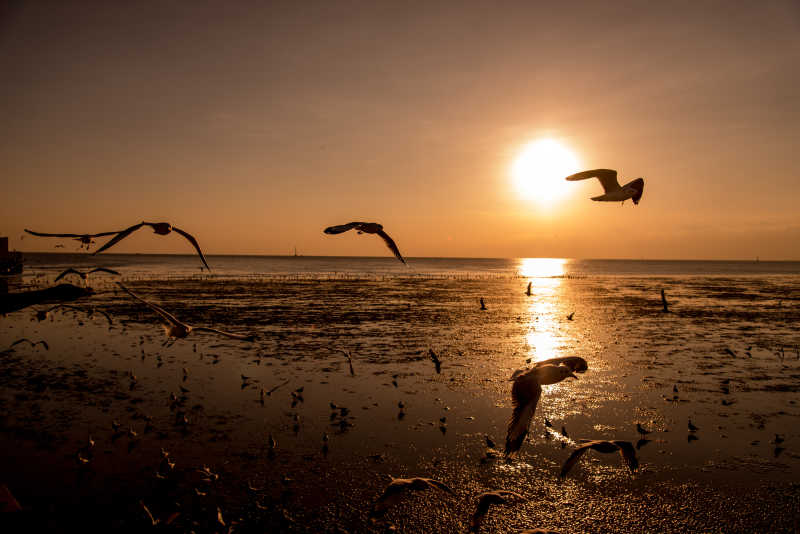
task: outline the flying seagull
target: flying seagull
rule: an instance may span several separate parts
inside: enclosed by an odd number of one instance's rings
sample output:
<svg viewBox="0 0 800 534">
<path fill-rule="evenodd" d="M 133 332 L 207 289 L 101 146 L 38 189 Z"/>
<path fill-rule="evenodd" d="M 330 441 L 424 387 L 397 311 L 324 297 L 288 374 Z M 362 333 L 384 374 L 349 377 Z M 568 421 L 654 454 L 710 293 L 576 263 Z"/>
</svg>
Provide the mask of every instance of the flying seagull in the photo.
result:
<svg viewBox="0 0 800 534">
<path fill-rule="evenodd" d="M 504 490 L 498 490 L 484 493 L 479 495 L 476 510 L 470 519 L 469 532 L 478 532 L 484 517 L 488 511 L 489 507 L 493 504 L 509 504 L 509 499 L 513 498 L 519 501 L 526 501 L 525 497 L 512 491 Z"/>
<path fill-rule="evenodd" d="M 42 237 L 49 237 L 72 238 L 80 242 L 81 243 L 80 248 L 84 247 L 88 250 L 91 244 L 95 242 L 92 238 L 117 234 L 119 232 L 105 232 L 93 234 L 66 234 L 46 233 L 36 232 L 26 229 L 24 231 L 32 235 Z"/>
<path fill-rule="evenodd" d="M 190 234 L 166 222 L 153 223 L 149 222 L 142 222 L 126 229 L 120 232 L 116 233 L 117 235 L 106 243 L 93 254 L 97 254 L 111 247 L 135 231 L 144 226 L 149 226 L 153 228 L 154 233 L 161 235 L 167 235 L 174 231 L 186 238 L 194 247 L 197 251 L 206 269 L 211 270 L 207 263 L 196 239 Z"/>
<path fill-rule="evenodd" d="M 448 486 L 441 482 L 433 479 L 419 477 L 408 479 L 393 478 L 373 506 L 369 516 L 375 517 L 384 514 L 389 507 L 399 501 L 403 494 L 408 490 L 415 490 L 438 489 L 454 495 L 454 493 Z"/>
<path fill-rule="evenodd" d="M 324 233 L 329 234 L 339 234 L 348 231 L 352 229 L 356 229 L 358 234 L 366 233 L 371 234 L 376 234 L 382 238 L 389 249 L 392 251 L 396 258 L 406 265 L 406 263 L 393 239 L 387 233 L 383 231 L 383 227 L 380 223 L 357 222 L 351 222 L 349 223 L 325 228 Z"/>
<path fill-rule="evenodd" d="M 570 368 L 564 365 L 541 365 L 525 371 L 516 371 L 512 377 L 514 383 L 512 387 L 512 400 L 514 409 L 508 425 L 505 449 L 505 454 L 510 457 L 516 455 L 528 433 L 528 429 L 542 392 L 541 385 L 555 384 L 569 377 L 577 378 Z"/>
<path fill-rule="evenodd" d="M 560 473 L 560 477 L 565 477 L 573 466 L 575 465 L 584 453 L 590 449 L 603 453 L 612 453 L 618 451 L 632 473 L 638 468 L 638 460 L 633 445 L 627 441 L 613 441 L 597 440 L 587 442 L 583 444 L 574 451 L 564 464 Z"/>
<path fill-rule="evenodd" d="M 162 308 L 143 299 L 132 292 L 120 282 L 116 282 L 122 289 L 134 298 L 148 306 L 160 316 L 164 324 L 165 330 L 169 338 L 165 344 L 170 343 L 173 338 L 185 338 L 193 331 L 214 333 L 234 339 L 249 341 L 254 341 L 256 336 L 250 335 L 238 335 L 207 327 L 194 327 L 180 321 L 174 316 Z"/>
<path fill-rule="evenodd" d="M 86 272 L 82 272 L 72 268 L 67 269 L 60 274 L 59 273 L 58 277 L 53 281 L 56 282 L 62 278 L 69 274 L 75 274 L 82 278 L 84 282 L 84 285 L 88 285 L 88 278 L 89 274 L 96 272 L 104 272 L 116 275 L 120 275 L 120 273 L 114 270 L 106 268 L 99 267 Z"/>
<path fill-rule="evenodd" d="M 27 338 L 22 338 L 17 340 L 10 345 L 10 348 L 12 348 L 18 344 L 25 342 L 30 344 L 33 348 L 40 344 L 46 349 L 44 350 L 49 350 L 49 345 L 43 340 L 38 341 L 34 342 Z"/>
<path fill-rule="evenodd" d="M 612 202 L 619 201 L 623 202 L 628 199 L 632 199 L 634 204 L 638 204 L 642 196 L 643 192 L 644 182 L 643 178 L 637 178 L 621 187 L 617 179 L 617 171 L 609 169 L 595 169 L 577 173 L 566 177 L 566 181 L 575 181 L 593 178 L 597 178 L 600 182 L 604 189 L 604 194 L 591 198 L 591 200 Z"/>
</svg>

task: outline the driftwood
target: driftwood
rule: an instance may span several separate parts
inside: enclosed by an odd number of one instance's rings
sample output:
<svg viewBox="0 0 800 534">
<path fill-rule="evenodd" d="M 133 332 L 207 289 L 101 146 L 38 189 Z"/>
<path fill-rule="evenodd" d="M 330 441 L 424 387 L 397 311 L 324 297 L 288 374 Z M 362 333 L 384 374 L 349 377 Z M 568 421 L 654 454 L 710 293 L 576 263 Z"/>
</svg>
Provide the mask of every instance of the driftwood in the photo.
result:
<svg viewBox="0 0 800 534">
<path fill-rule="evenodd" d="M 70 284 L 59 284 L 59 285 L 44 289 L 13 293 L 0 294 L 0 313 L 4 314 L 20 310 L 32 305 L 51 303 L 68 302 L 92 295 L 93 293 L 92 289 L 77 286 Z"/>
</svg>

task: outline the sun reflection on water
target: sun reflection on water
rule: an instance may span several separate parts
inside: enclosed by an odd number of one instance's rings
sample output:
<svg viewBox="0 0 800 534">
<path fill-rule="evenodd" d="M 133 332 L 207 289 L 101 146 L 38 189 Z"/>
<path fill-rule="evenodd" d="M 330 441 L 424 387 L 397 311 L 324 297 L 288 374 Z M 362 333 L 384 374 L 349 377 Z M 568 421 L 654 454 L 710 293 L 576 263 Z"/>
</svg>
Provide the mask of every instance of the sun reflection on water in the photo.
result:
<svg viewBox="0 0 800 534">
<path fill-rule="evenodd" d="M 529 320 L 526 338 L 530 358 L 534 361 L 539 361 L 561 356 L 561 351 L 565 341 L 558 332 L 560 323 L 561 309 L 557 302 L 560 292 L 566 259 L 552 258 L 525 258 L 520 260 L 518 271 L 520 276 L 530 278 L 530 294 L 527 306 Z"/>
</svg>

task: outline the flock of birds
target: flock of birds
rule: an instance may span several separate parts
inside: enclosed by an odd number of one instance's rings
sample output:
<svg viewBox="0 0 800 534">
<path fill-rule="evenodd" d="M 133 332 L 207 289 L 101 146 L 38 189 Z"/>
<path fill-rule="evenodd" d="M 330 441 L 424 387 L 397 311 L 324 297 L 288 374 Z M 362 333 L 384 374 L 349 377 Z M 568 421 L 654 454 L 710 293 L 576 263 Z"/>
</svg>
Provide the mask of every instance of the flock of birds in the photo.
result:
<svg viewBox="0 0 800 534">
<path fill-rule="evenodd" d="M 583 358 L 574 356 L 537 362 L 532 368 L 516 371 L 513 376 L 512 396 L 513 410 L 507 429 L 504 455 L 510 462 L 518 453 L 523 445 L 542 393 L 542 386 L 558 383 L 568 378 L 578 379 L 575 373 L 587 372 L 588 364 Z M 88 250 L 98 237 L 114 236 L 92 254 L 97 254 L 109 249 L 142 227 L 149 225 L 157 235 L 167 235 L 174 231 L 185 238 L 193 246 L 205 268 L 211 270 L 195 236 L 166 222 L 143 222 L 118 231 L 79 234 L 37 232 L 25 229 L 28 234 L 40 237 L 72 238 Z M 166 345 L 187 337 L 191 332 L 205 332 L 243 341 L 254 341 L 256 336 L 231 333 L 209 327 L 193 326 L 181 321 L 163 308 L 138 296 L 120 282 L 116 285 L 132 298 L 150 308 L 160 319 L 167 335 Z M 596 169 L 575 174 L 565 178 L 570 181 L 597 178 L 603 187 L 605 194 L 591 198 L 596 201 L 624 201 L 630 198 L 637 205 L 643 193 L 643 179 L 638 178 L 622 186 L 618 183 L 616 170 Z M 420 477 L 408 479 L 392 479 L 373 506 L 370 515 L 373 519 L 381 516 L 407 492 L 433 489 L 453 494 L 448 485 L 433 479 Z M 588 450 L 603 453 L 619 452 L 631 472 L 637 471 L 638 463 L 635 449 L 629 441 L 586 441 L 576 448 L 561 469 L 560 476 L 564 477 Z M 484 517 L 491 506 L 526 501 L 524 497 L 512 491 L 496 490 L 480 494 L 477 498 L 476 509 L 469 522 L 469 532 L 478 532 Z M 359 234 L 373 234 L 379 236 L 398 260 L 407 264 L 395 242 L 378 223 L 357 221 L 325 228 L 324 234 L 335 235 L 354 230 Z M 71 274 L 80 277 L 87 288 L 90 274 L 101 272 L 120 276 L 116 270 L 100 267 L 84 272 L 68 268 L 57 277 L 56 282 Z M 60 304 L 37 312 L 37 319 L 42 320 L 59 308 L 77 308 L 64 304 Z M 430 351 L 437 373 L 441 371 L 441 362 L 434 352 Z M 526 534 L 554 532 L 548 530 L 535 529 L 521 531 Z M 347 357 L 351 374 L 355 374 L 350 353 L 343 351 Z M 36 343 L 24 338 L 13 344 L 27 342 L 35 346 L 41 342 L 48 349 L 44 340 Z M 274 451 L 275 442 L 270 434 L 268 441 Z M 156 523 L 146 506 L 141 503 L 146 513 Z M 664 311 L 668 311 L 663 291 Z M 530 282 L 525 293 L 531 295 Z M 481 297 L 481 309 L 487 309 Z M 110 324 L 112 318 L 104 313 Z"/>
</svg>

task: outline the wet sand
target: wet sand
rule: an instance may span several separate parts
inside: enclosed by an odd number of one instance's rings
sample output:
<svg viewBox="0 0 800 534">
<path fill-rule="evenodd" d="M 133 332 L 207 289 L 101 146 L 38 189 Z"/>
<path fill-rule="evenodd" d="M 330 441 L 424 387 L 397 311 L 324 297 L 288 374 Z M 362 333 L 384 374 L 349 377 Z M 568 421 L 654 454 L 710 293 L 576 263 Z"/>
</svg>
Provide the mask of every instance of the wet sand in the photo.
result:
<svg viewBox="0 0 800 534">
<path fill-rule="evenodd" d="M 151 311 L 99 280 L 91 303 L 116 318 L 110 329 L 104 318 L 64 310 L 39 323 L 29 309 L 0 318 L 0 349 L 22 337 L 47 340 L 51 350 L 20 345 L 0 356 L 0 478 L 25 509 L 11 520 L 27 529 L 67 530 L 74 522 L 83 528 L 139 531 L 152 526 L 140 500 L 167 531 L 315 532 L 465 532 L 478 493 L 501 488 L 525 495 L 527 502 L 490 508 L 480 532 L 511 532 L 539 526 L 567 532 L 795 532 L 800 514 L 799 347 L 800 280 L 793 276 L 745 277 L 536 278 L 529 298 L 524 294 L 528 278 L 209 279 L 130 280 L 130 288 L 191 324 L 260 335 L 254 344 L 197 333 L 163 348 L 164 334 Z M 567 355 L 584 356 L 590 369 L 577 380 L 546 386 L 526 443 L 513 463 L 487 457 L 486 434 L 502 447 L 510 409 L 510 374 L 532 361 Z M 640 470 L 631 476 L 617 455 L 587 454 L 563 481 L 557 473 L 579 439 L 637 439 L 636 422 L 653 431 L 639 450 Z M 455 490 L 455 496 L 431 491 L 410 495 L 375 522 L 368 511 L 391 476 L 437 478 Z M 665 287 L 673 312 L 661 313 L 661 287 Z M 440 375 L 427 355 L 432 348 L 443 362 Z M 353 353 L 354 377 L 338 348 Z M 261 401 L 260 390 L 281 386 Z M 545 415 L 554 426 L 545 438 Z M 700 430 L 688 432 L 689 418 Z M 478 309 L 481 295 L 489 309 Z M 85 450 L 89 435 L 96 445 Z M 278 445 L 269 449 L 270 433 Z"/>
</svg>

